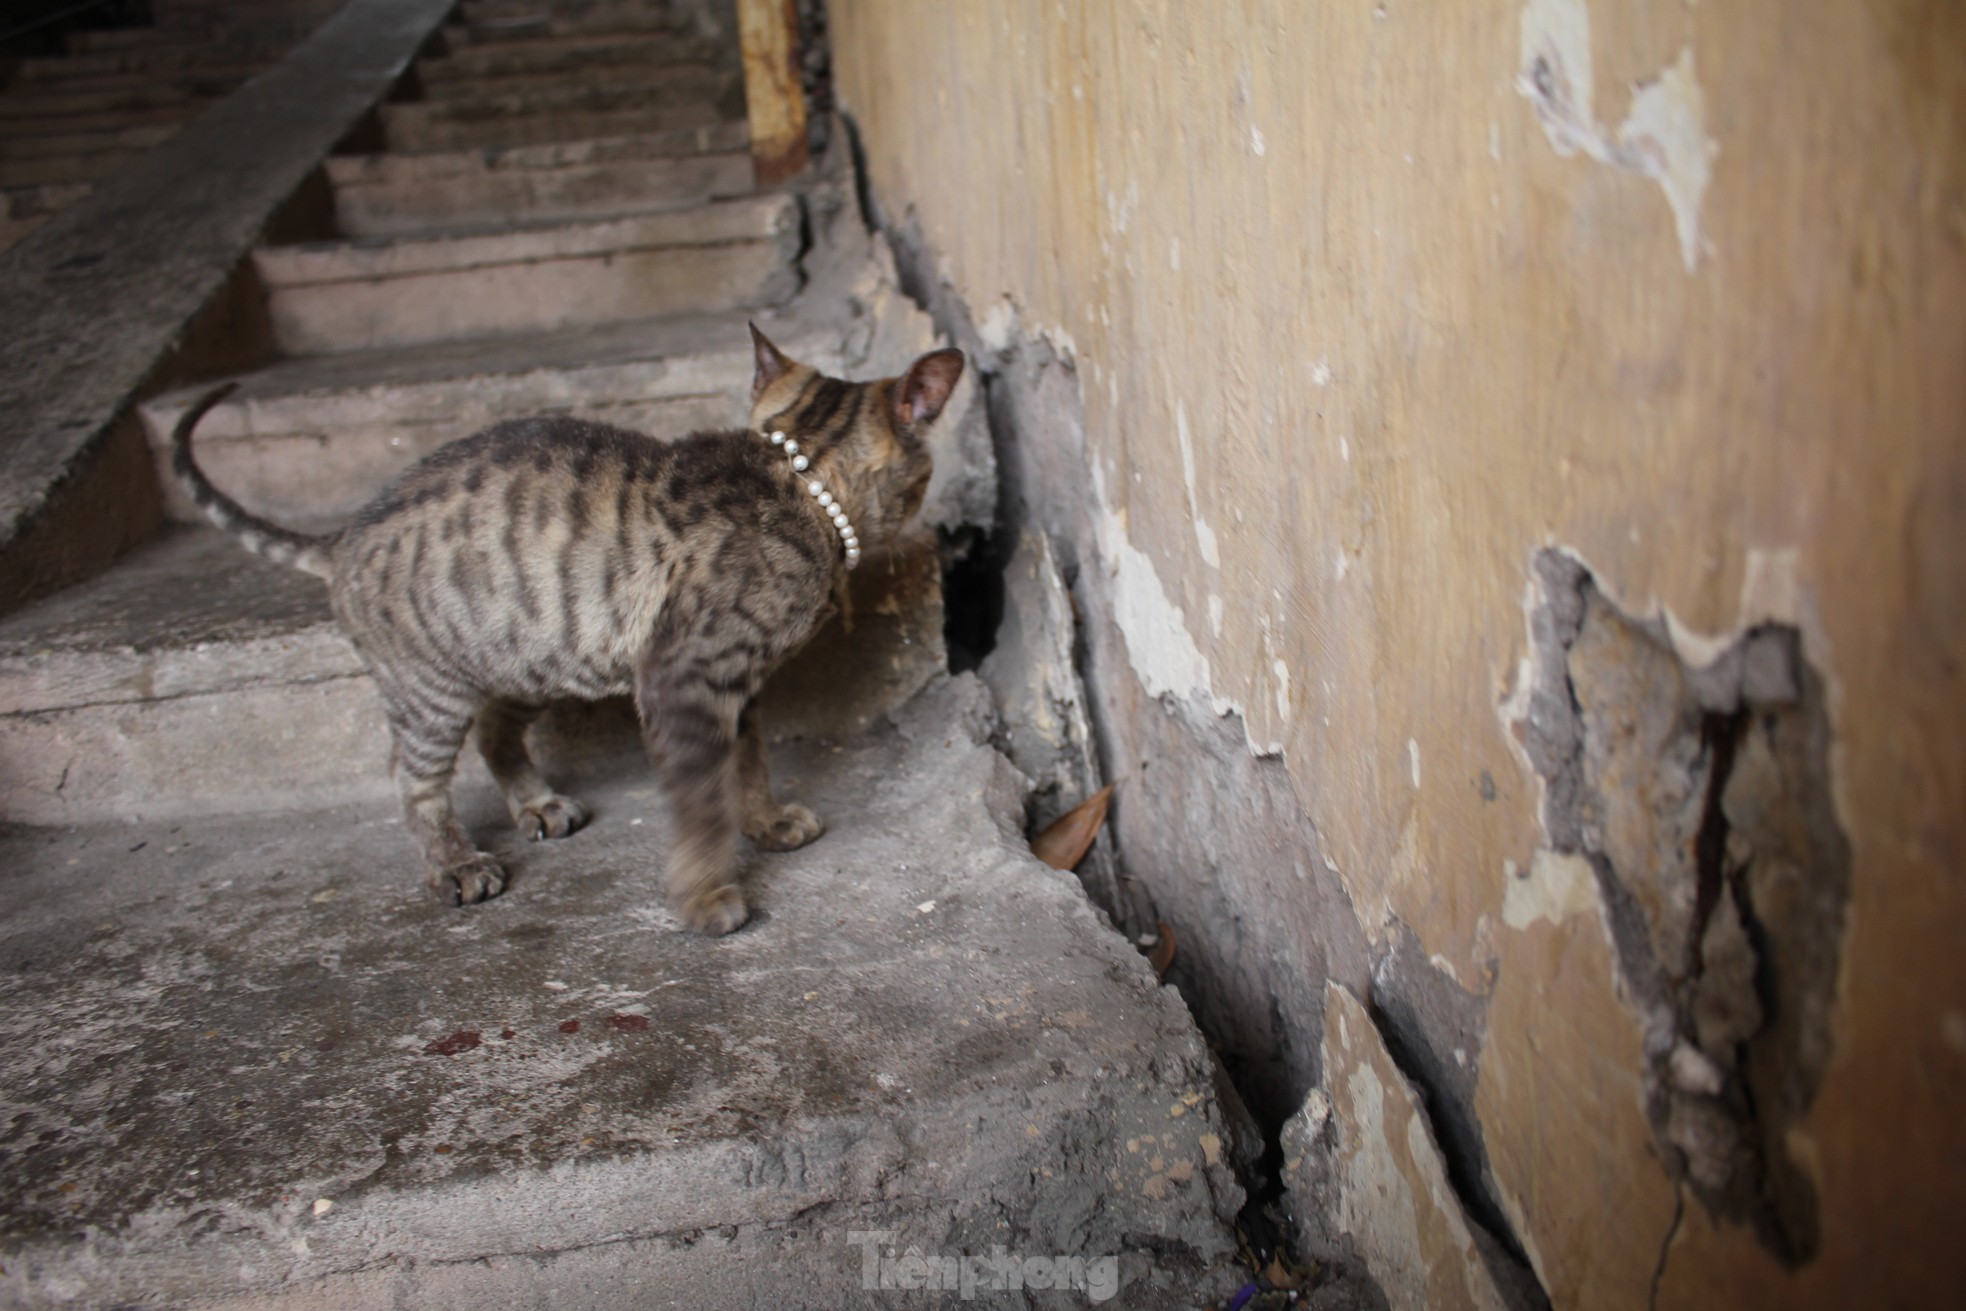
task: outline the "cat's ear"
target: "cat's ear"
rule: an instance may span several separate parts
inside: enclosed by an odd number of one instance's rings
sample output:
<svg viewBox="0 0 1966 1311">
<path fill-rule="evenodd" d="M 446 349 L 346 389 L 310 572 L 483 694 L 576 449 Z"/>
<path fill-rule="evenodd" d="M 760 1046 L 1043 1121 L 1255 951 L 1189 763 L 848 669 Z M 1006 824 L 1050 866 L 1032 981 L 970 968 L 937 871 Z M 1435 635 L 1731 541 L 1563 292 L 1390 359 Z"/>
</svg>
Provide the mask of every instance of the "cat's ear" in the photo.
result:
<svg viewBox="0 0 1966 1311">
<path fill-rule="evenodd" d="M 904 425 L 913 426 L 931 421 L 942 412 L 963 372 L 965 358 L 960 350 L 944 349 L 921 356 L 897 383 L 893 393 L 893 406 L 896 420 Z"/>
<path fill-rule="evenodd" d="M 792 368 L 792 362 L 753 324 L 748 324 L 754 345 L 755 369 L 751 397 L 754 402 L 759 398 L 767 387 Z"/>
</svg>

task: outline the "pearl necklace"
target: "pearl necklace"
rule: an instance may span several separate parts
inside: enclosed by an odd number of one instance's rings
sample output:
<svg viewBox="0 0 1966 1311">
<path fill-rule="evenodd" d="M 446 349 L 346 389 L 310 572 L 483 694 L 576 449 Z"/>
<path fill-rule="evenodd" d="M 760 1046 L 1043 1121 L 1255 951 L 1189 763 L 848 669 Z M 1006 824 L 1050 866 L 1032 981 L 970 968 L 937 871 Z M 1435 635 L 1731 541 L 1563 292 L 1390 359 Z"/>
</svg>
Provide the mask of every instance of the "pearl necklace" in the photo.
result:
<svg viewBox="0 0 1966 1311">
<path fill-rule="evenodd" d="M 849 571 L 857 567 L 861 554 L 858 538 L 842 506 L 817 478 L 804 481 L 806 490 L 828 514 L 840 536 L 845 549 L 845 564 Z M 775 431 L 768 435 L 772 446 L 783 448 L 795 473 L 804 474 L 810 466 L 810 459 L 800 452 L 799 444 L 782 431 Z"/>
</svg>

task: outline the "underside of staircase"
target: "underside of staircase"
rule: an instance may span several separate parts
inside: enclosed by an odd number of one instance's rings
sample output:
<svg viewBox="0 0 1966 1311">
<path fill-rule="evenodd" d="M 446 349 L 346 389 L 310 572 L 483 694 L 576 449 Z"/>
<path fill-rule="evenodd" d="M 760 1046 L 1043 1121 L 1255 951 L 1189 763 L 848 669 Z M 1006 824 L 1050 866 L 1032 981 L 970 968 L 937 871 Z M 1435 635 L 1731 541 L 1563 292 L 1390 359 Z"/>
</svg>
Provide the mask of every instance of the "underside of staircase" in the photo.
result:
<svg viewBox="0 0 1966 1311">
<path fill-rule="evenodd" d="M 753 922 L 724 940 L 682 932 L 660 895 L 669 820 L 625 704 L 558 707 L 534 732 L 548 777 L 594 806 L 593 824 L 561 842 L 521 842 L 469 747 L 458 794 L 469 831 L 514 873 L 503 897 L 460 910 L 427 899 L 399 819 L 376 692 L 311 577 L 261 562 L 195 518 L 169 483 L 165 444 L 178 415 L 218 379 L 184 377 L 139 405 L 172 522 L 105 572 L 0 618 L 0 1306 L 886 1307 L 924 1262 L 963 1261 L 992 1304 L 1082 1306 L 1110 1268 L 1119 1306 L 1193 1306 L 1233 1286 L 1236 1136 L 1218 1098 L 1218 1067 L 1173 991 L 1087 901 L 1077 880 L 1032 858 L 1023 829 L 1029 782 L 997 750 L 1003 727 L 985 685 L 947 668 L 939 533 L 989 524 L 996 495 L 984 403 L 969 378 L 936 433 L 936 475 L 917 531 L 855 573 L 851 627 L 835 622 L 771 683 L 763 704 L 778 791 L 821 812 L 829 833 L 794 854 L 747 853 L 743 877 Z M 803 361 L 853 379 L 894 374 L 938 339 L 862 218 L 846 164 L 836 158 L 779 187 L 755 184 L 735 32 L 713 6 L 642 0 L 463 0 L 360 131 L 320 164 L 311 195 L 241 272 L 267 349 L 198 429 L 201 465 L 248 508 L 300 529 L 331 527 L 415 458 L 501 418 L 561 412 L 670 436 L 742 422 L 752 369 L 747 320 Z M 1082 1273 L 1076 1288 L 1003 1277 L 1011 1258 Z"/>
</svg>

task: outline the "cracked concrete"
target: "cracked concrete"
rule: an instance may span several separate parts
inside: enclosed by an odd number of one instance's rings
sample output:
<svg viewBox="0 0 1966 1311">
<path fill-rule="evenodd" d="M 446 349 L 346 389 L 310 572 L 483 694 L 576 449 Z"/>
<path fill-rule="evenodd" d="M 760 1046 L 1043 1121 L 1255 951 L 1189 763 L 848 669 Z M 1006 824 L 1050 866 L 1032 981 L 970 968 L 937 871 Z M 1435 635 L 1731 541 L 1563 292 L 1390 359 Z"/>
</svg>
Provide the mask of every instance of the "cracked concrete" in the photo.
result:
<svg viewBox="0 0 1966 1311">
<path fill-rule="evenodd" d="M 866 1304 L 849 1230 L 886 1229 L 926 1249 L 1127 1255 L 1127 1306 L 1189 1305 L 1205 1266 L 1227 1257 L 1241 1190 L 1225 1163 L 1208 1056 L 1178 1000 L 1086 904 L 1075 880 L 1038 864 L 1022 847 L 1023 781 L 987 743 L 994 717 L 986 690 L 967 677 L 937 682 L 864 734 L 780 743 L 779 784 L 832 819 L 830 834 L 802 852 L 754 859 L 747 878 L 755 926 L 716 942 L 680 934 L 655 885 L 666 830 L 650 779 L 634 759 L 586 789 L 597 821 L 565 843 L 518 843 L 488 789 L 466 791 L 467 816 L 516 872 L 506 896 L 464 914 L 431 905 L 416 885 L 403 835 L 379 807 L 246 819 L 12 831 L 0 841 L 10 915 L 0 947 L 5 1100 L 0 1235 L 9 1301 L 24 1306 L 247 1298 L 262 1306 L 360 1305 L 395 1296 L 426 1306 L 476 1306 L 558 1281 L 652 1280 L 672 1305 Z M 742 1274 L 748 1263 L 797 1254 L 774 1287 Z"/>
</svg>

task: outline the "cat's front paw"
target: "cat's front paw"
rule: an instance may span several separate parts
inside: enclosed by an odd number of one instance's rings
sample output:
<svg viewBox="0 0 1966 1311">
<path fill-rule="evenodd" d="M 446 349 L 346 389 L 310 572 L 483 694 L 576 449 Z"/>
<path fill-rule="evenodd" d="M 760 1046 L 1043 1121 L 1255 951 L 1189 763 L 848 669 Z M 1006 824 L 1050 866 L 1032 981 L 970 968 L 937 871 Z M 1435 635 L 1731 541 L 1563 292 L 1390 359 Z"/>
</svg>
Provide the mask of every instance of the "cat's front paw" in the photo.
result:
<svg viewBox="0 0 1966 1311">
<path fill-rule="evenodd" d="M 777 807 L 773 813 L 747 819 L 744 825 L 744 834 L 762 849 L 776 851 L 795 850 L 813 841 L 825 832 L 825 824 L 805 805 L 793 803 Z"/>
<path fill-rule="evenodd" d="M 431 867 L 426 870 L 426 883 L 433 896 L 442 903 L 451 906 L 474 904 L 498 895 L 504 889 L 506 878 L 504 870 L 495 859 L 483 853 L 473 852 L 441 867 Z"/>
<path fill-rule="evenodd" d="M 586 824 L 591 814 L 589 808 L 578 800 L 562 795 L 554 794 L 538 802 L 523 807 L 517 818 L 518 830 L 531 840 L 554 839 L 568 836 Z"/>
<path fill-rule="evenodd" d="M 723 936 L 742 926 L 748 920 L 748 910 L 738 888 L 725 886 L 698 894 L 675 908 L 688 929 L 706 936 Z"/>
</svg>

